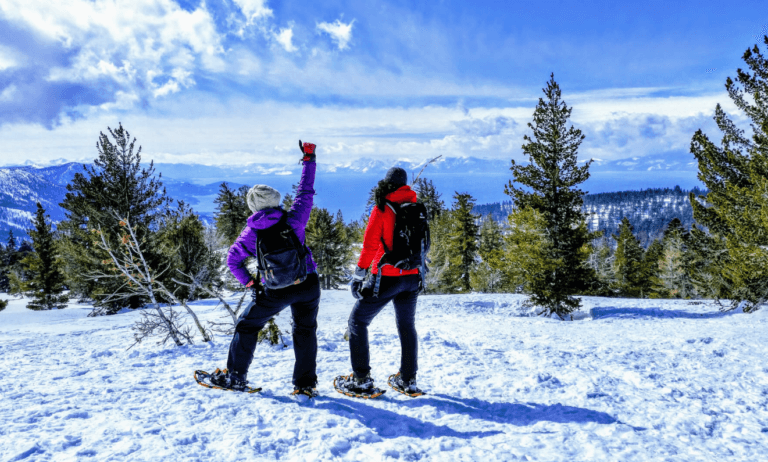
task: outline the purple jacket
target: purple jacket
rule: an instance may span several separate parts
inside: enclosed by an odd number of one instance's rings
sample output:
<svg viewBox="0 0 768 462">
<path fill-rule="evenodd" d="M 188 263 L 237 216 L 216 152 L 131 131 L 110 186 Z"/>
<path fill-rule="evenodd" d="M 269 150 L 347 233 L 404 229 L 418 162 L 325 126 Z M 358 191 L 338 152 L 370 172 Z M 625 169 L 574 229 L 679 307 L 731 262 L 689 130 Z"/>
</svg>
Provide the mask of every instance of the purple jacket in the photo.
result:
<svg viewBox="0 0 768 462">
<path fill-rule="evenodd" d="M 241 284 L 246 285 L 252 277 L 245 266 L 246 258 L 256 256 L 257 230 L 268 228 L 279 221 L 283 213 L 287 213 L 286 221 L 295 232 L 301 243 L 305 243 L 305 228 L 310 216 L 315 192 L 313 188 L 315 178 L 316 162 L 304 162 L 301 178 L 298 186 L 297 195 L 291 208 L 288 212 L 284 212 L 279 208 L 270 208 L 261 210 L 253 214 L 247 221 L 247 225 L 230 248 L 227 257 L 227 264 L 230 270 Z M 307 269 L 308 273 L 316 272 L 316 267 L 310 250 L 307 255 Z"/>
</svg>

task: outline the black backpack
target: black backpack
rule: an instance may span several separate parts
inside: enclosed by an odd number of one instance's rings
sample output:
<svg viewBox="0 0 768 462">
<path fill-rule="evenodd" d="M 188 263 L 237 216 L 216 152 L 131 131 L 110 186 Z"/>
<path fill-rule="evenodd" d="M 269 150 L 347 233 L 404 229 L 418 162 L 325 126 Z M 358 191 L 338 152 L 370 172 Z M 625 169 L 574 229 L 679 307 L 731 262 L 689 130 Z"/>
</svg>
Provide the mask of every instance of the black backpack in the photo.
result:
<svg viewBox="0 0 768 462">
<path fill-rule="evenodd" d="M 426 257 L 431 245 L 431 240 L 426 207 L 421 203 L 408 203 L 398 204 L 387 201 L 387 205 L 395 212 L 395 222 L 392 249 L 389 249 L 382 239 L 385 252 L 378 264 L 379 269 L 387 263 L 397 268 L 403 270 L 420 269 L 423 277 L 426 270 Z"/>
<path fill-rule="evenodd" d="M 273 226 L 257 231 L 257 258 L 259 270 L 264 282 L 265 289 L 278 289 L 301 283 L 307 278 L 306 256 L 309 250 L 301 243 L 293 229 L 286 223 L 286 214 L 284 213 L 280 220 Z"/>
</svg>

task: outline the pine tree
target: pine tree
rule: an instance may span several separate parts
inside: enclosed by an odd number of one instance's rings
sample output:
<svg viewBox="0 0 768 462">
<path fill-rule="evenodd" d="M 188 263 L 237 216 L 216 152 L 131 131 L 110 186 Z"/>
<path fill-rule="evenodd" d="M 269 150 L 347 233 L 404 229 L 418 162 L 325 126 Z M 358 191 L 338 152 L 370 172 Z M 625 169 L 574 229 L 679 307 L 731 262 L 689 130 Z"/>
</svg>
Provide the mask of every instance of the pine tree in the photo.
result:
<svg viewBox="0 0 768 462">
<path fill-rule="evenodd" d="M 504 238 L 501 226 L 494 220 L 492 216 L 488 216 L 481 226 L 479 232 L 478 253 L 481 259 L 475 266 L 471 274 L 472 286 L 473 289 L 481 292 L 495 292 L 501 289 L 504 283 L 503 277 L 504 261 Z"/>
<path fill-rule="evenodd" d="M 146 239 L 170 203 L 152 161 L 146 169 L 141 167 L 141 147 L 135 148 L 136 140 L 120 125 L 116 130 L 108 128 L 109 136 L 101 132 L 96 146 L 98 154 L 93 166 L 86 166 L 83 173 L 78 172 L 67 186 L 68 191 L 61 205 L 68 217 L 57 226 L 62 238 L 60 250 L 64 261 L 68 287 L 76 294 L 93 299 L 96 311 L 111 314 L 123 307 L 115 303 L 102 303 L 103 298 L 122 290 L 119 282 L 112 280 L 98 280 L 90 276 L 95 268 L 107 257 L 94 241 L 90 230 L 101 228 L 107 236 L 121 236 L 118 217 L 130 219 L 141 239 Z M 154 267 L 159 267 L 160 253 L 148 248 L 145 255 Z M 127 306 L 136 307 L 143 305 L 145 300 L 135 295 L 126 300 Z"/>
<path fill-rule="evenodd" d="M 247 196 L 248 188 L 244 185 L 236 191 L 230 188 L 224 181 L 220 186 L 219 194 L 214 200 L 216 207 L 216 212 L 214 216 L 217 229 L 221 236 L 225 239 L 228 246 L 233 244 L 244 228 L 251 213 L 247 203 Z"/>
<path fill-rule="evenodd" d="M 589 265 L 595 273 L 597 280 L 594 286 L 590 292 L 591 295 L 606 296 L 610 296 L 615 295 L 616 279 L 614 271 L 614 250 L 608 241 L 609 237 L 602 236 L 592 242 L 591 251 L 588 260 Z"/>
<path fill-rule="evenodd" d="M 20 263 L 31 276 L 28 280 L 22 283 L 22 290 L 33 298 L 27 305 L 27 308 L 34 310 L 48 310 L 65 308 L 68 301 L 68 296 L 64 294 L 64 278 L 51 226 L 46 219 L 45 210 L 38 201 L 36 214 L 33 224 L 35 228 L 28 231 L 33 243 L 34 251 L 28 254 Z"/>
<path fill-rule="evenodd" d="M 413 186 L 413 190 L 417 193 L 418 201 L 419 202 L 424 204 L 427 210 L 429 220 L 432 221 L 444 211 L 444 202 L 440 199 L 441 195 L 437 190 L 432 181 L 424 177 L 422 177 L 417 179 Z"/>
<path fill-rule="evenodd" d="M 693 285 L 685 270 L 686 255 L 688 252 L 689 233 L 687 232 L 678 218 L 674 218 L 665 229 L 662 240 L 663 246 L 663 253 L 661 261 L 661 271 L 659 277 L 667 290 L 670 297 L 681 298 L 689 298 L 695 295 L 695 290 Z"/>
<path fill-rule="evenodd" d="M 348 277 L 346 267 L 350 260 L 351 255 L 350 248 L 345 231 L 343 221 L 340 222 L 341 216 L 337 214 L 337 219 L 327 210 L 323 208 L 313 208 L 306 229 L 306 244 L 311 250 L 316 264 L 321 287 L 324 290 L 335 289 Z"/>
<path fill-rule="evenodd" d="M 153 237 L 154 244 L 164 256 L 165 270 L 160 278 L 164 285 L 170 290 L 175 293 L 177 298 L 184 300 L 194 299 L 202 295 L 199 288 L 196 293 L 190 293 L 188 286 L 178 284 L 173 280 L 184 280 L 183 274 L 197 276 L 196 280 L 201 284 L 213 284 L 217 286 L 221 283 L 221 275 L 219 269 L 222 263 L 222 259 L 206 241 L 206 230 L 198 215 L 183 202 L 180 202 L 177 209 L 168 211 L 162 219 L 157 233 Z"/>
<path fill-rule="evenodd" d="M 768 299 L 768 221 L 764 218 L 768 211 L 768 198 L 762 193 L 768 186 L 768 66 L 768 62 L 756 44 L 753 49 L 747 49 L 742 58 L 748 66 L 748 70 L 737 69 L 736 81 L 727 77 L 725 87 L 732 101 L 751 121 L 752 135 L 751 139 L 732 121 L 719 104 L 716 106 L 714 119 L 723 136 L 720 147 L 715 145 L 700 129 L 692 137 L 691 150 L 698 162 L 699 178 L 710 191 L 704 196 L 691 196 L 694 218 L 710 232 L 706 239 L 693 233 L 700 249 L 726 248 L 726 254 L 706 263 L 713 272 L 710 282 L 716 295 L 734 299 L 734 307 L 741 301 L 747 301 L 745 311 L 754 311 Z M 768 35 L 762 39 L 768 47 Z"/>
<path fill-rule="evenodd" d="M 627 297 L 642 298 L 645 285 L 644 279 L 647 273 L 643 260 L 644 252 L 639 240 L 634 234 L 634 230 L 628 219 L 624 217 L 621 222 L 618 235 L 612 235 L 613 239 L 617 241 L 617 246 L 614 259 L 614 270 L 616 282 L 616 287 L 620 295 Z"/>
<path fill-rule="evenodd" d="M 644 276 L 642 280 L 641 296 L 651 298 L 669 298 L 669 292 L 666 288 L 661 278 L 661 264 L 664 254 L 664 248 L 663 244 L 660 240 L 656 239 L 649 246 L 645 251 L 643 257 L 643 266 Z"/>
<path fill-rule="evenodd" d="M 544 221 L 544 233 L 550 244 L 541 248 L 549 252 L 541 256 L 549 261 L 541 263 L 540 267 L 553 269 L 536 273 L 526 273 L 532 303 L 543 308 L 542 314 L 556 314 L 562 319 L 580 306 L 580 301 L 571 295 L 586 291 L 594 279 L 594 273 L 586 263 L 590 241 L 594 238 L 594 234 L 589 233 L 585 221 L 586 216 L 581 210 L 585 193 L 576 187 L 589 178 L 590 161 L 578 167 L 577 151 L 584 137 L 580 130 L 566 126 L 572 110 L 561 99 L 561 91 L 552 74 L 544 91 L 547 100 L 540 98 L 533 116 L 533 123 L 527 123 L 533 132 L 533 137 L 524 136 L 526 143 L 522 146 L 523 152 L 531 161 L 526 165 L 517 165 L 513 159 L 511 169 L 515 182 L 523 186 L 516 188 L 511 180 L 505 188 L 505 193 L 511 196 L 515 208 L 525 215 L 530 215 L 524 209 L 534 209 Z"/>
<path fill-rule="evenodd" d="M 442 290 L 449 292 L 469 292 L 471 288 L 471 274 L 476 261 L 478 249 L 478 237 L 479 227 L 476 222 L 479 216 L 471 213 L 476 201 L 470 194 L 456 192 L 454 196 L 454 203 L 449 216 L 449 226 L 447 234 L 448 245 L 450 252 L 447 258 L 449 265 L 443 273 L 440 283 Z"/>
<path fill-rule="evenodd" d="M 10 230 L 7 242 L 7 246 L 3 246 L 0 253 L 0 292 L 4 292 L 6 293 L 10 291 L 10 284 L 9 275 L 15 260 L 16 245 L 12 230 Z"/>
</svg>

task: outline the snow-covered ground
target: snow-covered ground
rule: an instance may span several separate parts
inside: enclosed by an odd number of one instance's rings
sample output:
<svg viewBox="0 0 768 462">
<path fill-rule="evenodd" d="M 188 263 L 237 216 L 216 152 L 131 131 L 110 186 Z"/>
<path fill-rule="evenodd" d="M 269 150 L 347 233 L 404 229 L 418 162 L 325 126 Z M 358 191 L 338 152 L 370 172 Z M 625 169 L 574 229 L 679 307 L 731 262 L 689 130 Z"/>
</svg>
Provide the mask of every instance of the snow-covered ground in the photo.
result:
<svg viewBox="0 0 768 462">
<path fill-rule="evenodd" d="M 257 348 L 249 379 L 265 391 L 260 395 L 246 395 L 201 388 L 192 379 L 193 370 L 224 367 L 229 339 L 220 335 L 213 343 L 180 348 L 147 342 L 126 350 L 132 343 L 131 325 L 140 317 L 136 311 L 98 319 L 85 317 L 91 308 L 75 304 L 56 312 L 31 312 L 24 307 L 26 301 L 14 299 L 0 315 L 0 367 L 5 371 L 0 380 L 0 461 L 137 460 L 298 460 L 366 460 L 707 461 L 766 460 L 768 449 L 768 312 L 720 314 L 713 304 L 692 305 L 685 301 L 584 298 L 584 319 L 568 323 L 527 316 L 520 295 L 421 296 L 416 320 L 420 341 L 419 384 L 430 394 L 414 400 L 391 391 L 376 400 L 358 400 L 336 393 L 330 384 L 334 376 L 350 372 L 347 343 L 341 338 L 353 299 L 346 291 L 324 291 L 319 316 L 319 399 L 300 403 L 289 397 L 293 349 Z M 371 328 L 372 373 L 380 386 L 399 364 L 399 346 L 391 306 L 376 319 Z M 202 320 L 226 320 L 224 310 L 208 300 L 194 304 Z M 289 310 L 278 318 L 279 326 L 289 329 Z"/>
</svg>

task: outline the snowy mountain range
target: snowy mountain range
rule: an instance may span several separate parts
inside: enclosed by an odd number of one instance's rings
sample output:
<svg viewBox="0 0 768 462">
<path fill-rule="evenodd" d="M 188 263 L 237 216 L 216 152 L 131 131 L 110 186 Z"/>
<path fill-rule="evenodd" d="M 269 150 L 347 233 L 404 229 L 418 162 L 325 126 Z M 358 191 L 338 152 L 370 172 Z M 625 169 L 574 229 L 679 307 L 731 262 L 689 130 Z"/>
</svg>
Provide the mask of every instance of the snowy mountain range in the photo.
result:
<svg viewBox="0 0 768 462">
<path fill-rule="evenodd" d="M 223 180 L 236 188 L 242 185 L 268 184 L 283 192 L 288 191 L 299 181 L 301 166 L 296 163 L 250 164 L 238 166 L 211 166 L 195 164 L 160 164 L 155 164 L 156 172 L 160 173 L 168 194 L 176 200 L 182 200 L 189 204 L 206 220 L 211 220 L 215 209 L 214 201 Z M 64 219 L 64 213 L 58 205 L 64 197 L 67 185 L 78 171 L 82 171 L 83 164 L 70 162 L 57 165 L 23 165 L 0 168 L 0 240 L 4 241 L 10 229 L 18 236 L 25 236 L 36 208 L 36 202 L 40 201 L 54 222 Z M 492 213 L 499 219 L 505 219 L 510 205 L 502 203 L 504 186 L 511 178 L 508 160 L 467 157 L 440 158 L 426 168 L 422 175 L 433 181 L 446 205 L 450 206 L 454 192 L 470 192 L 479 204 L 487 204 L 486 208 L 478 205 L 477 213 Z M 364 207 L 369 192 L 393 164 L 390 160 L 364 159 L 355 161 L 319 162 L 318 168 L 315 203 L 332 211 L 341 210 L 347 220 L 359 218 L 365 211 Z M 640 218 L 637 204 L 621 203 L 605 206 L 599 201 L 614 200 L 607 196 L 593 203 L 600 218 L 592 225 L 602 230 L 604 224 L 626 215 L 632 220 Z M 402 160 L 394 163 L 416 176 L 424 166 L 426 162 Z M 685 208 L 687 197 L 679 195 L 664 204 Z M 645 200 L 658 202 L 660 197 L 668 193 L 656 192 L 646 196 Z M 602 192 L 608 186 L 593 183 L 587 190 Z M 653 179 L 659 179 L 658 172 L 646 178 L 647 187 L 655 186 Z M 611 166 L 601 165 L 605 173 L 610 173 Z M 591 194 L 587 197 L 597 197 L 601 194 Z"/>
</svg>

